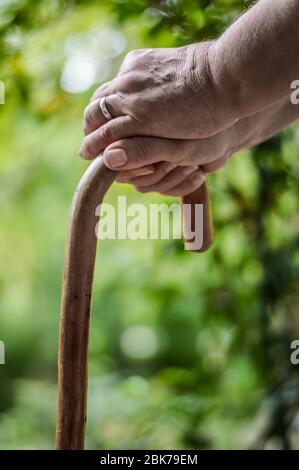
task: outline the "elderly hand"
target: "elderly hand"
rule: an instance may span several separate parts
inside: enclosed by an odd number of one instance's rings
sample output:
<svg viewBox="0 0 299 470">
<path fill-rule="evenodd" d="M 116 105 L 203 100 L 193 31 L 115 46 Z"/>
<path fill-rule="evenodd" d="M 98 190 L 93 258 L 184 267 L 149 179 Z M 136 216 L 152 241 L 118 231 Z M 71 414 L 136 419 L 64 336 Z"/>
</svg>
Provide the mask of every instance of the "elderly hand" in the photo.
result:
<svg viewBox="0 0 299 470">
<path fill-rule="evenodd" d="M 285 98 L 253 116 L 239 121 L 235 126 L 212 137 L 205 139 L 179 141 L 168 139 L 151 138 L 150 137 L 125 139 L 122 144 L 132 157 L 132 162 L 124 166 L 124 170 L 120 171 L 116 181 L 123 183 L 129 183 L 142 193 L 155 191 L 166 195 L 177 196 L 183 196 L 192 192 L 200 186 L 204 179 L 204 173 L 215 171 L 224 166 L 231 156 L 238 150 L 254 146 L 268 139 L 299 118 L 299 106 L 292 105 L 289 98 Z M 181 162 L 188 163 L 189 166 L 180 166 Z"/>
<path fill-rule="evenodd" d="M 182 197 L 187 195 L 196 190 L 203 182 L 205 178 L 205 173 L 215 171 L 222 167 L 226 164 L 228 157 L 225 156 L 214 163 L 203 167 L 202 169 L 195 166 L 186 166 L 182 167 L 166 162 L 162 162 L 149 166 L 138 169 L 120 172 L 116 180 L 121 183 L 125 183 L 133 185 L 136 190 L 142 193 L 153 192 L 157 192 L 164 195 L 173 196 L 178 196 Z"/>
<path fill-rule="evenodd" d="M 125 138 L 135 136 L 152 136 L 173 139 L 195 139 L 207 137 L 231 126 L 237 120 L 231 116 L 229 111 L 232 107 L 233 95 L 215 85 L 211 71 L 211 64 L 214 60 L 213 52 L 214 42 L 206 42 L 173 49 L 148 49 L 134 51 L 128 54 L 117 77 L 97 90 L 85 111 L 84 122 L 85 137 L 80 154 L 87 159 L 93 159 L 102 151 L 107 148 L 105 157 L 110 168 L 120 168 L 126 161 L 125 152 L 114 151 L 121 145 L 114 146 L 108 159 L 108 153 L 111 149 L 110 144 Z M 107 121 L 100 108 L 100 99 L 106 96 L 106 106 L 114 119 Z"/>
<path fill-rule="evenodd" d="M 205 173 L 215 171 L 224 166 L 234 151 L 234 128 L 207 139 L 189 140 L 176 140 L 146 137 L 127 139 L 119 142 L 130 154 L 131 158 L 129 164 L 125 166 L 125 170 L 120 171 L 116 180 L 121 183 L 131 183 L 140 193 L 153 192 L 158 192 L 165 195 L 176 196 L 184 196 L 196 190 L 203 182 L 205 178 Z M 201 160 L 201 167 L 197 166 Z"/>
<path fill-rule="evenodd" d="M 150 136 L 176 140 L 187 139 L 205 139 L 233 126 L 239 120 L 252 116 L 282 99 L 290 96 L 290 84 L 296 79 L 298 72 L 299 31 L 298 27 L 299 11 L 299 0 L 260 0 L 242 16 L 215 41 L 189 45 L 181 48 L 163 49 L 146 49 L 130 53 L 125 60 L 117 78 L 100 88 L 95 94 L 85 113 L 85 137 L 81 151 L 82 157 L 92 159 L 105 149 L 105 163 L 112 169 L 124 169 L 126 164 L 131 163 L 131 157 L 122 146 L 123 139 Z M 113 119 L 107 121 L 101 109 L 101 99 L 105 99 L 107 109 Z M 199 154 L 196 164 L 206 163 L 206 155 Z M 179 163 L 185 165 L 190 156 L 187 151 L 187 160 L 181 159 Z"/>
</svg>

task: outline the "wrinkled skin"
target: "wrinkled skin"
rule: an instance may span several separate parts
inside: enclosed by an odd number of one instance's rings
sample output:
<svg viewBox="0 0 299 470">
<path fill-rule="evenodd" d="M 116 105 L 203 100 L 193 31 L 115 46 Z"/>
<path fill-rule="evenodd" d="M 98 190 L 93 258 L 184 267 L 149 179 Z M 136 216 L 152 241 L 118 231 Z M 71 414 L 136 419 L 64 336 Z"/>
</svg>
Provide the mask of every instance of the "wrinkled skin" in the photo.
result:
<svg viewBox="0 0 299 470">
<path fill-rule="evenodd" d="M 83 158 L 92 159 L 104 150 L 104 161 L 108 167 L 119 172 L 118 181 L 131 183 L 142 192 L 155 191 L 173 195 L 184 195 L 202 184 L 205 172 L 214 171 L 224 165 L 231 155 L 241 148 L 248 148 L 269 138 L 298 118 L 298 107 L 290 107 L 290 83 L 299 76 L 298 56 L 299 50 L 299 0 L 261 0 L 240 18 L 216 41 L 169 49 L 147 49 L 130 52 L 124 61 L 117 77 L 97 90 L 84 113 L 84 128 L 85 136 L 80 154 Z M 107 121 L 100 108 L 100 101 L 104 96 L 113 120 Z"/>
</svg>

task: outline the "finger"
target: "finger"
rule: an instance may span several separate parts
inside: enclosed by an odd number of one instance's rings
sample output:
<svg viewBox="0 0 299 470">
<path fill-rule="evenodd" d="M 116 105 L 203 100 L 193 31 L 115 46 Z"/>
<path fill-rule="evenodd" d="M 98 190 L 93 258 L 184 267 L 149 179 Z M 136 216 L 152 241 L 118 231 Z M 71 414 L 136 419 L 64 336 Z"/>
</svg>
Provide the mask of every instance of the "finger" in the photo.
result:
<svg viewBox="0 0 299 470">
<path fill-rule="evenodd" d="M 179 185 L 169 190 L 168 189 L 166 194 L 172 196 L 178 196 L 182 197 L 187 195 L 191 193 L 201 186 L 205 180 L 205 176 L 203 172 L 199 169 L 196 170 L 196 171 L 189 176 Z"/>
<path fill-rule="evenodd" d="M 148 165 L 143 167 L 131 170 L 127 172 L 120 172 L 116 178 L 116 182 L 128 183 L 134 180 L 139 179 L 140 179 L 145 176 L 152 175 L 154 174 L 155 170 L 155 166 L 153 165 Z"/>
<path fill-rule="evenodd" d="M 89 134 L 106 123 L 107 121 L 100 107 L 100 102 L 102 98 L 100 98 L 92 102 L 85 108 L 83 118 L 83 131 L 85 136 Z"/>
<path fill-rule="evenodd" d="M 136 50 L 132 50 L 128 52 L 123 62 L 120 67 L 118 75 L 121 75 L 131 71 L 133 69 L 136 62 L 136 59 L 138 59 L 146 49 L 138 49 Z"/>
<path fill-rule="evenodd" d="M 107 147 L 115 141 L 117 141 L 121 138 L 129 137 L 135 133 L 141 132 L 139 123 L 137 123 L 131 116 L 121 116 L 108 122 L 85 137 L 80 150 L 80 155 L 85 159 L 93 159 Z"/>
<path fill-rule="evenodd" d="M 101 108 L 101 101 L 104 97 L 104 96 L 93 101 L 85 108 L 84 115 L 83 124 L 84 134 L 87 135 L 91 133 L 109 121 L 104 115 Z M 122 100 L 119 94 L 114 93 L 109 95 L 105 97 L 105 102 L 107 108 L 109 112 L 112 116 L 114 118 L 118 117 L 124 114 L 122 111 L 121 102 Z"/>
<path fill-rule="evenodd" d="M 203 182 L 205 178 L 203 172 L 199 169 L 195 170 L 193 169 L 192 173 L 188 175 L 185 179 L 178 184 L 171 187 L 165 188 L 158 184 L 150 187 L 144 187 L 134 186 L 138 191 L 143 193 L 150 192 L 159 192 L 160 194 L 174 196 L 184 196 L 191 193 L 199 187 L 200 187 Z"/>
<path fill-rule="evenodd" d="M 130 170 L 134 168 L 139 168 L 145 165 L 157 163 L 161 161 L 167 161 L 171 163 L 177 163 L 182 160 L 188 159 L 188 152 L 192 153 L 192 145 L 195 145 L 194 141 L 189 141 L 155 138 L 157 137 L 136 137 L 128 139 L 124 139 L 114 143 L 104 150 L 104 161 L 107 167 L 111 169 Z"/>
<path fill-rule="evenodd" d="M 120 74 L 113 79 L 109 82 L 107 82 L 98 88 L 93 94 L 91 98 L 90 103 L 96 100 L 105 96 L 109 96 L 115 93 L 119 93 L 126 92 L 131 95 L 134 91 L 136 91 L 140 89 L 141 78 L 137 72 L 129 73 L 129 69 L 125 74 Z"/>
<path fill-rule="evenodd" d="M 165 176 L 159 183 L 145 187 L 144 188 L 148 191 L 154 191 L 158 189 L 159 192 L 164 193 L 171 189 L 176 187 L 186 180 L 188 176 L 194 172 L 198 168 L 190 167 L 178 167 L 178 166 Z"/>
<path fill-rule="evenodd" d="M 114 93 L 115 91 L 114 80 L 112 80 L 110 81 L 103 84 L 103 85 L 96 89 L 96 90 L 93 94 L 90 100 L 90 103 L 102 97 L 107 96 Z"/>
<path fill-rule="evenodd" d="M 165 139 L 157 137 L 150 137 L 144 135 L 148 131 L 136 121 L 138 127 L 134 133 L 136 137 L 129 139 L 123 139 L 106 148 L 104 155 L 104 160 L 106 164 L 110 169 L 127 170 L 149 164 L 157 163 L 159 161 L 168 161 L 180 165 L 193 166 L 202 166 L 213 162 L 228 152 L 227 147 L 230 142 L 224 132 L 206 139 L 190 140 Z M 143 134 L 140 138 L 140 130 Z"/>
<path fill-rule="evenodd" d="M 227 144 L 222 133 L 207 139 L 193 140 L 188 140 L 166 139 L 155 137 L 144 136 L 148 130 L 141 123 L 128 114 L 111 120 L 85 137 L 80 153 L 81 156 L 86 159 L 93 159 L 105 148 L 104 160 L 107 167 L 116 170 L 127 170 L 162 161 L 167 161 L 181 165 L 193 165 L 197 166 L 209 164 L 228 152 L 226 148 Z M 117 112 L 117 106 L 121 106 L 116 104 L 116 97 L 114 102 L 111 98 L 111 105 L 115 104 L 115 112 Z M 137 137 L 127 139 L 133 136 Z"/>
<path fill-rule="evenodd" d="M 225 166 L 229 159 L 229 155 L 227 154 L 224 155 L 213 162 L 212 162 L 208 164 L 200 166 L 205 173 L 214 172 Z"/>
<path fill-rule="evenodd" d="M 143 186 L 147 186 L 155 184 L 162 180 L 170 171 L 174 169 L 177 165 L 166 162 L 160 162 L 154 165 L 153 164 L 154 173 L 143 176 L 135 176 L 135 169 L 126 171 L 120 171 L 116 180 L 123 183 L 128 183 Z M 148 168 L 148 166 L 140 168 L 141 170 L 144 168 Z"/>
</svg>

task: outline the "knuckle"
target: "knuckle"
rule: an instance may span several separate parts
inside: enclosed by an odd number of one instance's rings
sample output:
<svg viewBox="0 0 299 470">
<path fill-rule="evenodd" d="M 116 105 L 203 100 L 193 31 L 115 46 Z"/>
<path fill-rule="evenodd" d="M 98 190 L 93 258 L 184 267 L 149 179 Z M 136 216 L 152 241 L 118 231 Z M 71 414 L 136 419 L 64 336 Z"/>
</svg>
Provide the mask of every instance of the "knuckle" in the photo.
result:
<svg viewBox="0 0 299 470">
<path fill-rule="evenodd" d="M 121 68 L 124 71 L 128 72 L 133 69 L 144 63 L 145 57 L 144 53 L 147 49 L 136 49 L 128 52 L 126 55 Z"/>
<path fill-rule="evenodd" d="M 91 103 L 97 100 L 102 96 L 103 96 L 103 87 L 101 87 L 97 89 L 93 94 L 90 100 L 90 104 Z"/>
<path fill-rule="evenodd" d="M 138 57 L 142 51 L 142 49 L 134 49 L 130 51 L 126 54 L 126 59 L 130 59 L 128 60 L 134 59 Z"/>
<path fill-rule="evenodd" d="M 137 51 L 135 50 L 131 50 L 133 51 L 130 51 L 126 54 L 122 67 L 127 70 L 130 70 L 127 68 L 134 66 L 135 63 L 138 57 Z"/>
<path fill-rule="evenodd" d="M 128 52 L 125 57 L 125 60 L 129 60 L 133 58 L 134 58 L 136 52 L 134 51 L 136 50 L 132 50 Z"/>
<path fill-rule="evenodd" d="M 127 74 L 121 77 L 120 82 L 120 90 L 125 92 L 127 101 L 130 103 L 131 107 L 137 100 L 138 98 L 138 103 L 140 103 L 141 99 L 136 96 L 137 92 L 144 87 L 144 81 L 142 75 L 138 72 L 135 73 L 129 72 Z M 144 105 L 144 101 L 143 99 L 143 103 Z"/>
<path fill-rule="evenodd" d="M 90 102 L 92 102 L 98 99 L 104 95 L 109 86 L 110 86 L 111 82 L 106 82 L 98 88 L 96 90 L 93 94 L 90 100 Z"/>
</svg>

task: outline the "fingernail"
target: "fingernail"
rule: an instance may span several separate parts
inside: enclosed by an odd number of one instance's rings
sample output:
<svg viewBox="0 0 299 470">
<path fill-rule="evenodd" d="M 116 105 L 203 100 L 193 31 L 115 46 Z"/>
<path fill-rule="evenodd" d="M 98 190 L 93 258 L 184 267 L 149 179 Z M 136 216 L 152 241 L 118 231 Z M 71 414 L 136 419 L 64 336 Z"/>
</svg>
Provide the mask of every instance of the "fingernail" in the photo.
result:
<svg viewBox="0 0 299 470">
<path fill-rule="evenodd" d="M 104 159 L 105 163 L 107 163 L 109 167 L 113 168 L 117 168 L 124 165 L 128 160 L 127 154 L 126 154 L 125 150 L 121 149 L 112 149 L 104 152 Z"/>
<path fill-rule="evenodd" d="M 134 175 L 133 178 L 139 176 L 144 176 L 149 175 L 154 173 L 154 169 L 152 168 L 143 168 L 145 169 L 140 168 L 142 169 L 137 169 L 134 171 Z"/>
<path fill-rule="evenodd" d="M 203 177 L 205 176 L 200 173 L 195 173 L 197 174 L 193 175 L 192 180 L 191 178 L 192 183 L 194 186 L 199 185 L 203 183 L 205 178 Z"/>
</svg>

